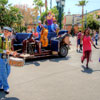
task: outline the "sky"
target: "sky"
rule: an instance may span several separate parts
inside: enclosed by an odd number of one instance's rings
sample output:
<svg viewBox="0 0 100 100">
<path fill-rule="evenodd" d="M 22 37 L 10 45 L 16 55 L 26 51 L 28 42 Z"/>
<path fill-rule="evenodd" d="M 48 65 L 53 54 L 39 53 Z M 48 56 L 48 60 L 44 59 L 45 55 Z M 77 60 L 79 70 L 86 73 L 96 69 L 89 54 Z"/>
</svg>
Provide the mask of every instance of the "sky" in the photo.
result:
<svg viewBox="0 0 100 100">
<path fill-rule="evenodd" d="M 65 0 L 65 6 L 64 11 L 66 16 L 69 10 L 71 13 L 72 14 L 81 14 L 81 7 L 75 6 L 77 5 L 74 5 L 79 3 L 77 2 L 81 0 Z M 100 9 L 100 0 L 87 0 L 88 2 L 86 6 L 85 5 L 84 14 L 86 11 L 87 9 L 87 12 L 94 11 L 92 10 Z M 12 3 L 12 5 L 17 4 L 26 4 L 30 6 L 28 7 L 32 7 L 33 1 L 34 0 L 8 0 L 9 3 Z M 52 0 L 52 7 L 55 6 L 56 6 L 56 0 Z M 47 0 L 48 4 L 48 8 L 50 8 L 50 0 Z M 45 0 L 42 1 L 45 2 Z"/>
</svg>

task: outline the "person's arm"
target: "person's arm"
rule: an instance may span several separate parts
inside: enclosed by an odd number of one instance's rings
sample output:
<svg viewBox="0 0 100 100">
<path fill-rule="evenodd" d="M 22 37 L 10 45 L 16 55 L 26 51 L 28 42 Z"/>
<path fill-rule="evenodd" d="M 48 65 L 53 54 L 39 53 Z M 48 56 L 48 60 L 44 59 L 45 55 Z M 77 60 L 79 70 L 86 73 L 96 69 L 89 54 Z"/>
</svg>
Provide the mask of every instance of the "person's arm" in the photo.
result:
<svg viewBox="0 0 100 100">
<path fill-rule="evenodd" d="M 37 26 L 36 30 L 39 34 L 40 30 L 39 32 L 39 26 Z"/>
<path fill-rule="evenodd" d="M 53 32 L 55 32 L 53 23 L 51 26 L 52 33 Z"/>
<path fill-rule="evenodd" d="M 94 44 L 92 39 L 91 38 L 90 36 L 90 40 L 91 44 L 95 47 L 93 48 L 100 49 L 98 48 L 97 48 L 95 44 Z"/>
</svg>

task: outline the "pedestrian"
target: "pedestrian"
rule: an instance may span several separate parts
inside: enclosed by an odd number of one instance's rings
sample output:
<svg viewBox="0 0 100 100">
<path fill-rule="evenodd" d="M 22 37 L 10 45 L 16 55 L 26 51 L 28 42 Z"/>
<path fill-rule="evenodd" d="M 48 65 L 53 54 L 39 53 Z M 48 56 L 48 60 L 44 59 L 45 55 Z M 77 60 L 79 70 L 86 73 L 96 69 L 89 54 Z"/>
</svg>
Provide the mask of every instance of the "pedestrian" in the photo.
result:
<svg viewBox="0 0 100 100">
<path fill-rule="evenodd" d="M 9 54 L 16 55 L 14 51 L 12 54 L 11 49 L 11 41 L 9 37 L 11 35 L 12 29 L 9 27 L 5 27 L 3 28 L 4 32 L 4 36 L 2 38 L 0 35 L 0 91 L 3 91 L 7 94 L 9 94 L 9 90 L 8 77 L 10 73 L 10 66 L 8 61 L 9 55 Z"/>
<path fill-rule="evenodd" d="M 80 52 L 81 52 L 82 48 L 81 37 L 82 34 L 80 30 L 77 35 L 77 50 L 75 51 Z"/>
<path fill-rule="evenodd" d="M 95 45 L 98 45 L 99 35 L 97 31 L 94 37 L 95 37 Z"/>
<path fill-rule="evenodd" d="M 86 58 L 87 60 L 86 67 L 88 70 L 88 66 L 90 59 L 92 50 L 91 47 L 91 43 L 97 50 L 97 48 L 94 44 L 90 36 L 90 29 L 87 28 L 84 32 L 84 34 L 81 38 L 83 42 L 83 55 L 81 59 L 82 64 Z"/>
</svg>

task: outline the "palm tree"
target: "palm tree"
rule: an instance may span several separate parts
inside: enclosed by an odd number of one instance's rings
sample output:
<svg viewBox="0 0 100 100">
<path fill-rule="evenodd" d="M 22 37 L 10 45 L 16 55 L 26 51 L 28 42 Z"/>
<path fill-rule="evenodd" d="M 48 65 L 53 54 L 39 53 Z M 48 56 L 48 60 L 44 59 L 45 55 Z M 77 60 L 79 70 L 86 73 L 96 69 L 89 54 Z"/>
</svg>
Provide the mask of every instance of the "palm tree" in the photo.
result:
<svg viewBox="0 0 100 100">
<path fill-rule="evenodd" d="M 37 7 L 38 7 L 40 11 L 40 16 L 41 14 L 41 9 L 44 5 L 43 1 L 41 0 L 35 0 L 33 1 L 36 6 Z"/>
<path fill-rule="evenodd" d="M 45 8 L 47 11 L 47 0 L 45 0 Z"/>
<path fill-rule="evenodd" d="M 85 0 L 81 0 L 81 2 L 80 0 L 78 4 L 75 5 L 83 7 L 82 8 L 82 33 L 83 31 L 83 23 L 84 25 L 83 20 L 84 10 L 84 6 L 89 2 Z"/>
</svg>

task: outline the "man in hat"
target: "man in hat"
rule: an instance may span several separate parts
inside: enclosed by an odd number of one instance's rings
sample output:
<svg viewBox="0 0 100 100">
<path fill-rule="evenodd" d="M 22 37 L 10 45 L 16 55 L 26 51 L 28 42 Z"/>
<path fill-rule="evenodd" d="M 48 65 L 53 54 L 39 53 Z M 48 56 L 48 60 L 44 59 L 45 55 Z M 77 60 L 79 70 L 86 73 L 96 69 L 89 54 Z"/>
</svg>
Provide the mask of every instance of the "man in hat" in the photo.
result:
<svg viewBox="0 0 100 100">
<path fill-rule="evenodd" d="M 10 37 L 12 30 L 10 27 L 4 27 L 3 29 L 4 33 L 3 37 L 0 37 L 0 92 L 3 91 L 7 94 L 9 94 L 9 87 L 8 80 L 7 79 L 10 73 L 10 66 L 8 60 L 8 56 L 9 54 L 15 55 L 13 56 L 17 55 L 14 53 L 12 54 L 11 51 L 11 41 L 9 37 Z"/>
</svg>

